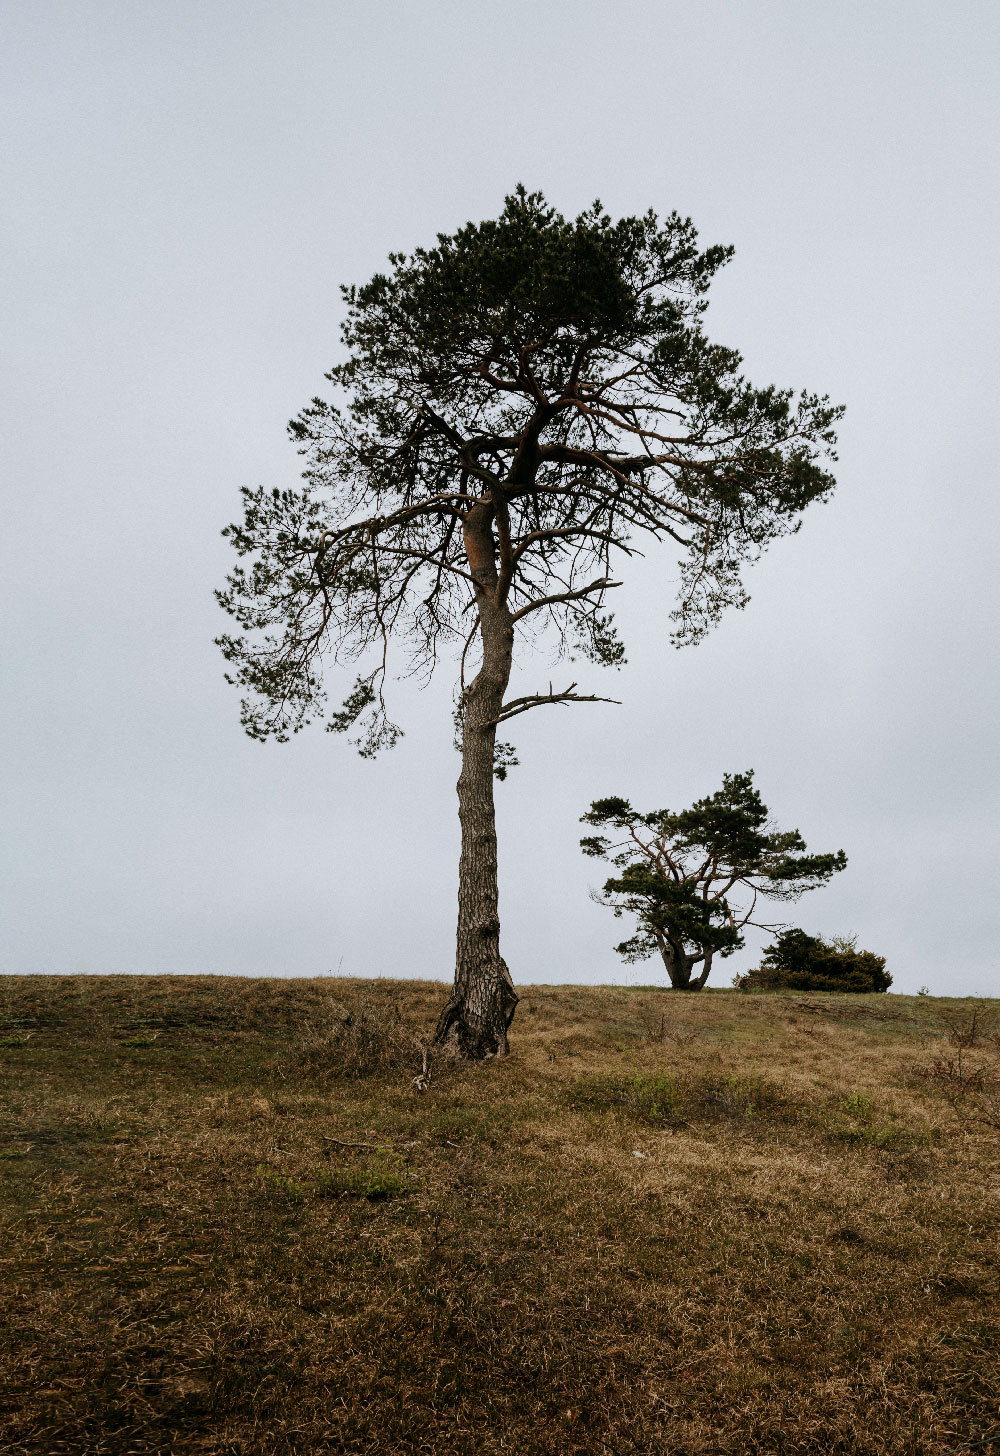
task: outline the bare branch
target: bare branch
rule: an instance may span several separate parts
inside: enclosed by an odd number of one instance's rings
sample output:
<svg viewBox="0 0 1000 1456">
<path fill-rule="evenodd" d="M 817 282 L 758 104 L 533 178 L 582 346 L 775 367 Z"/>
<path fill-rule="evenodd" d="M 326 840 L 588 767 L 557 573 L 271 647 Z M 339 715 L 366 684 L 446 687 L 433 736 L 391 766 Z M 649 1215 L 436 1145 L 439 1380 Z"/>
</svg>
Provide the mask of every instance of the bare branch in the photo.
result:
<svg viewBox="0 0 1000 1456">
<path fill-rule="evenodd" d="M 529 695 L 512 700 L 503 706 L 499 715 L 486 726 L 496 726 L 519 714 L 538 706 L 571 702 L 602 702 L 620 705 L 620 701 L 595 695 L 579 695 L 572 690 L 577 686 L 574 682 L 565 692 L 554 693 L 550 684 L 549 693 Z"/>
<path fill-rule="evenodd" d="M 601 531 L 590 528 L 585 524 L 557 528 L 541 529 L 531 532 L 519 542 L 513 553 L 513 560 L 515 565 L 532 546 L 543 541 L 568 540 L 579 537 L 600 540 L 608 546 L 614 546 L 628 556 L 639 554 L 635 549 L 622 542 L 620 538 L 610 531 Z"/>
<path fill-rule="evenodd" d="M 585 587 L 556 594 L 534 600 L 512 614 L 511 621 L 515 622 L 531 612 L 543 607 L 584 598 L 596 591 L 610 590 L 623 584 L 604 577 L 596 580 Z"/>
</svg>

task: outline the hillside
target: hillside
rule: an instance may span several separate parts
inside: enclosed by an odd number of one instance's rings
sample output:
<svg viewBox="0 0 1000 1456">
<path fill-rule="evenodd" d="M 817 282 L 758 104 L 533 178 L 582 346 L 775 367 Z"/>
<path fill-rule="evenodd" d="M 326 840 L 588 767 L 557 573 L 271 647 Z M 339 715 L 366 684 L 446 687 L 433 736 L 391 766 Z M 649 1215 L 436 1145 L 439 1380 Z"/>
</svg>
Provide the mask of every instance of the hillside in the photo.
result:
<svg viewBox="0 0 1000 1456">
<path fill-rule="evenodd" d="M 432 1066 L 427 1090 L 417 1089 L 415 1044 L 433 1023 L 443 987 L 422 983 L 143 977 L 5 977 L 1 979 L 3 1278 L 0 1451 L 25 1456 L 196 1453 L 215 1456 L 317 1456 L 321 1453 L 684 1453 L 891 1453 L 902 1456 L 1000 1448 L 997 1239 L 1000 1210 L 1000 1022 L 993 1003 L 898 997 L 685 995 L 619 988 L 524 988 L 506 1063 Z"/>
</svg>

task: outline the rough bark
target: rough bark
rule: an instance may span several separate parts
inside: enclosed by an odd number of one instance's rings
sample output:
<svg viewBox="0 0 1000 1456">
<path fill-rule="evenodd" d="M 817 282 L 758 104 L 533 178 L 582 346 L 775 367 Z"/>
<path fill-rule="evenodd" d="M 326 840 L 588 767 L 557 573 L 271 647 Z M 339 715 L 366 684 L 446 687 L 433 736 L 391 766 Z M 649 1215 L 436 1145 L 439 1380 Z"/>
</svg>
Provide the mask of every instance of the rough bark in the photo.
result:
<svg viewBox="0 0 1000 1456">
<path fill-rule="evenodd" d="M 699 975 L 691 983 L 690 989 L 695 990 L 699 990 L 703 988 L 707 981 L 711 968 L 713 957 L 713 952 L 709 951 L 705 953 L 703 966 Z"/>
<path fill-rule="evenodd" d="M 466 550 L 476 587 L 482 649 L 482 666 L 463 696 L 462 766 L 457 785 L 461 831 L 455 980 L 452 993 L 440 1017 L 434 1043 L 472 1060 L 508 1054 L 507 1034 L 518 999 L 506 964 L 500 953 L 496 831 L 494 797 L 494 756 L 497 721 L 511 673 L 514 631 L 507 603 L 496 604 L 497 575 L 490 518 L 473 516 L 465 522 Z"/>
<path fill-rule="evenodd" d="M 711 969 L 713 954 L 711 950 L 697 956 L 689 956 L 680 945 L 658 935 L 657 938 L 662 959 L 668 975 L 672 989 L 680 989 L 694 991 L 702 989 L 706 983 Z M 699 974 L 695 975 L 693 970 L 700 960 L 704 962 Z"/>
</svg>

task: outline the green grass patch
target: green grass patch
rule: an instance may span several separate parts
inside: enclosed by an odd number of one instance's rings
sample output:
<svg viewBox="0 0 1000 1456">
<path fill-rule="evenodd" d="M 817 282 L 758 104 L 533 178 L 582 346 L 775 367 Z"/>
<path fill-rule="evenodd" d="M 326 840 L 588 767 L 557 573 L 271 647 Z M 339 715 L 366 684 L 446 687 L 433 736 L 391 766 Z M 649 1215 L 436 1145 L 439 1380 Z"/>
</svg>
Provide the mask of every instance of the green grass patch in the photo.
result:
<svg viewBox="0 0 1000 1456">
<path fill-rule="evenodd" d="M 387 1153 L 359 1167 L 332 1167 L 312 1166 L 292 1175 L 266 1164 L 258 1164 L 257 1171 L 267 1192 L 291 1203 L 301 1203 L 324 1198 L 356 1197 L 376 1202 L 404 1196 L 413 1191 L 415 1185 L 407 1179 L 402 1160 Z"/>
<path fill-rule="evenodd" d="M 662 1071 L 624 1075 L 599 1075 L 580 1079 L 570 1091 L 570 1100 L 576 1107 L 602 1109 L 619 1108 L 653 1127 L 676 1128 L 697 1122 L 731 1120 L 743 1123 L 805 1120 L 807 1105 L 796 1098 L 780 1083 L 762 1076 L 744 1073 L 712 1075 Z"/>
<path fill-rule="evenodd" d="M 651 1073 L 605 1074 L 582 1078 L 569 1090 L 570 1103 L 580 1109 L 617 1110 L 649 1126 L 673 1130 L 700 1124 L 735 1123 L 749 1129 L 781 1127 L 822 1134 L 835 1142 L 889 1150 L 903 1150 L 930 1141 L 929 1132 L 902 1123 L 877 1105 L 872 1097 L 859 1091 L 846 1097 L 810 1096 L 790 1089 L 785 1083 L 752 1072 L 712 1073 L 660 1071 Z"/>
</svg>

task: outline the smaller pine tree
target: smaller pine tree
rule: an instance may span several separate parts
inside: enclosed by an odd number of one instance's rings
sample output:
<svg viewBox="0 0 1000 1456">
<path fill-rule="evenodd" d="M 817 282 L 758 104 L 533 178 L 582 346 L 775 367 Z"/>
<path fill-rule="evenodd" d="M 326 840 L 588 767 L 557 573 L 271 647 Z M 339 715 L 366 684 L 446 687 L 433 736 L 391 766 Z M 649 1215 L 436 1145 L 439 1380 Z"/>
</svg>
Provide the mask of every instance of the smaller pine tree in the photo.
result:
<svg viewBox="0 0 1000 1456">
<path fill-rule="evenodd" d="M 798 830 L 781 830 L 772 824 L 749 771 L 724 775 L 722 788 L 679 813 L 664 809 L 642 814 L 619 796 L 594 801 L 581 822 L 614 829 L 620 837 L 614 841 L 602 835 L 584 837 L 580 847 L 586 855 L 609 861 L 618 871 L 594 898 L 620 915 L 635 916 L 638 932 L 615 948 L 630 963 L 659 953 L 674 989 L 699 990 L 706 984 L 715 955 L 726 958 L 744 945 L 742 930 L 749 924 L 773 933 L 778 927 L 753 918 L 759 901 L 790 901 L 826 883 L 848 863 L 843 851 L 810 855 Z"/>
<path fill-rule="evenodd" d="M 799 929 L 788 929 L 780 934 L 764 955 L 760 966 L 737 978 L 735 983 L 742 991 L 762 991 L 782 989 L 863 993 L 886 992 L 893 980 L 885 970 L 885 958 L 856 947 L 856 938 L 835 937 L 828 941 Z"/>
</svg>

